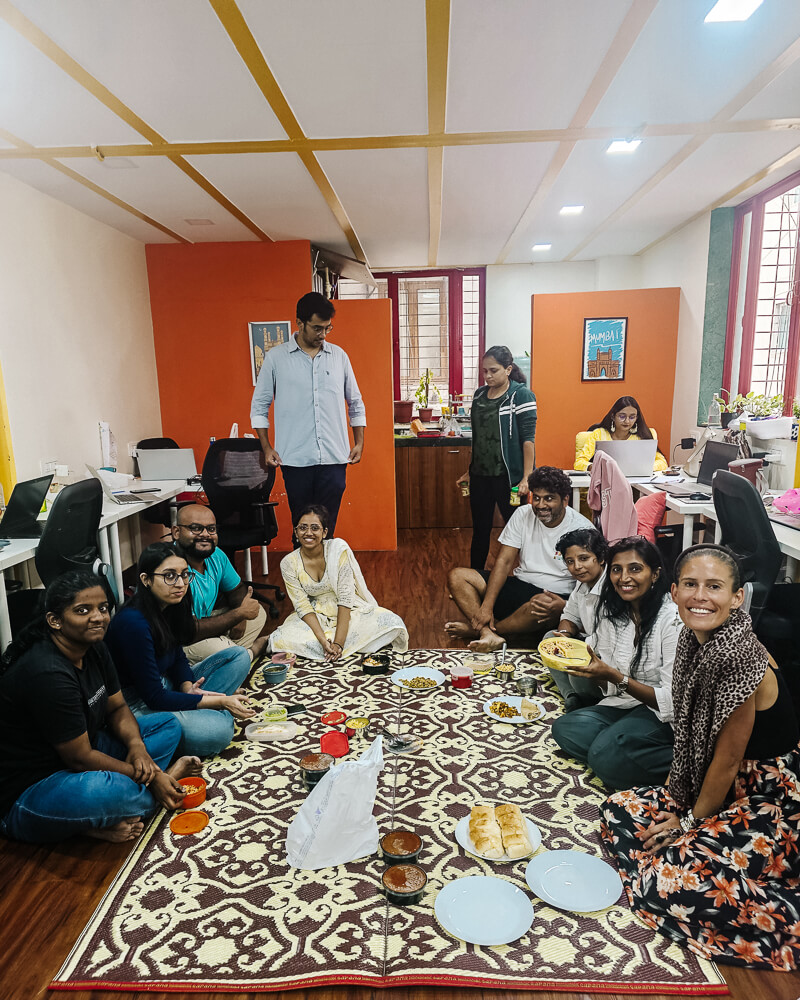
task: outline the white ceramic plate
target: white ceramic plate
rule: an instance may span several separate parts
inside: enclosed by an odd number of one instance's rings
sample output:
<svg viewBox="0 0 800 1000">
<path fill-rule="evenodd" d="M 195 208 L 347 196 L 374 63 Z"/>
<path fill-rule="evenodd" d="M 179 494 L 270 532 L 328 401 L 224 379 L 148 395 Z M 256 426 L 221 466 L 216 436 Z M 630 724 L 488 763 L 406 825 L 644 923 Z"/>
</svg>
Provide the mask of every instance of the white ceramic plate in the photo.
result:
<svg viewBox="0 0 800 1000">
<path fill-rule="evenodd" d="M 245 735 L 249 740 L 257 742 L 285 741 L 292 739 L 298 732 L 298 725 L 290 720 L 282 722 L 264 722 L 252 723 L 245 728 Z"/>
<path fill-rule="evenodd" d="M 501 695 L 497 697 L 489 699 L 483 704 L 483 709 L 484 713 L 494 720 L 504 723 L 515 724 L 530 724 L 540 720 L 544 717 L 546 710 L 542 701 L 537 698 L 531 698 L 527 699 L 539 708 L 540 713 L 537 719 L 527 720 L 520 714 L 511 718 L 504 718 L 491 711 L 490 707 L 494 701 L 499 701 L 503 702 L 516 709 L 519 713 L 522 700 L 522 696 L 509 696 Z"/>
<path fill-rule="evenodd" d="M 422 677 L 431 679 L 435 681 L 437 686 L 443 685 L 446 675 L 437 669 L 426 667 L 407 667 L 394 671 L 391 676 L 391 680 L 393 684 L 405 690 L 420 692 L 433 689 L 431 688 L 411 688 L 402 683 L 403 680 L 410 680 L 416 677 Z"/>
<path fill-rule="evenodd" d="M 466 876 L 454 880 L 446 884 L 436 897 L 434 904 L 435 916 L 444 930 L 460 940 L 478 945 L 493 946 L 508 944 L 524 936 L 530 928 L 533 921 L 533 905 L 523 890 L 509 882 L 499 878 L 487 876 Z"/>
<path fill-rule="evenodd" d="M 504 854 L 499 858 L 489 858 L 479 853 L 475 848 L 469 835 L 469 814 L 458 821 L 455 830 L 455 836 L 458 843 L 469 853 L 494 863 L 514 863 L 528 857 L 536 851 L 542 842 L 541 834 L 537 826 L 529 820 L 525 818 L 528 838 L 532 846 L 530 853 L 520 858 L 511 858 Z"/>
<path fill-rule="evenodd" d="M 579 851 L 557 850 L 544 853 L 531 860 L 526 868 L 525 875 L 527 884 L 538 898 L 554 907 L 577 913 L 588 913 L 607 908 L 617 902 L 623 890 L 623 886 L 617 871 L 602 859 Z"/>
</svg>

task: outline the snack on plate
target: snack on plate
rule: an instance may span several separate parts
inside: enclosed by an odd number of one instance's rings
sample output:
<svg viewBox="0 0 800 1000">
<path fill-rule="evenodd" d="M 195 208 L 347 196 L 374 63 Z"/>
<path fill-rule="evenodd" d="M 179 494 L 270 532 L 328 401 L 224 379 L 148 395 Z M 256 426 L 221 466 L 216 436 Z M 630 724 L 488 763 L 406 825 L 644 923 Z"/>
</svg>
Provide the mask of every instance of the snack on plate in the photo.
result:
<svg viewBox="0 0 800 1000">
<path fill-rule="evenodd" d="M 502 718 L 517 718 L 520 714 L 514 707 L 503 701 L 493 701 L 490 706 L 490 710 L 493 714 Z"/>
<path fill-rule="evenodd" d="M 400 679 L 400 683 L 407 688 L 422 689 L 436 687 L 437 683 L 434 679 L 420 676 L 407 679 Z"/>
<path fill-rule="evenodd" d="M 503 804 L 495 807 L 495 816 L 500 827 L 503 846 L 509 858 L 516 859 L 524 857 L 531 853 L 532 846 L 528 838 L 526 823 L 518 806 L 514 804 Z"/>
<path fill-rule="evenodd" d="M 569 637 L 554 636 L 542 640 L 537 648 L 546 667 L 558 670 L 568 670 L 572 667 L 587 666 L 591 659 L 586 643 Z"/>
<path fill-rule="evenodd" d="M 532 721 L 540 717 L 541 713 L 541 707 L 537 704 L 523 697 L 521 701 L 520 712 L 521 714 L 526 721 Z"/>
<path fill-rule="evenodd" d="M 477 853 L 489 858 L 500 858 L 503 854 L 503 846 L 501 830 L 495 816 L 495 810 L 493 806 L 475 805 L 471 811 L 469 825 L 469 835 Z"/>
</svg>

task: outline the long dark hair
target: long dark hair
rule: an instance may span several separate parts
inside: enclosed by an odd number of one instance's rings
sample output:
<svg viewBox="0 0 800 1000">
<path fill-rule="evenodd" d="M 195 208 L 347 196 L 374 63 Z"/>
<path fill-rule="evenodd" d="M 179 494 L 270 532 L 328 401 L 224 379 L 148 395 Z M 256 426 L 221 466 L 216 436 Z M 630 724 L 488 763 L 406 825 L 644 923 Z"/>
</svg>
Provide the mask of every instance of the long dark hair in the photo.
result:
<svg viewBox="0 0 800 1000">
<path fill-rule="evenodd" d="M 25 653 L 41 640 L 52 637 L 53 631 L 45 618 L 49 614 L 61 618 L 80 592 L 98 587 L 107 593 L 106 586 L 101 578 L 87 570 L 73 570 L 58 576 L 45 590 L 43 607 L 38 616 L 22 628 L 5 651 L 0 664 L 0 673 L 3 673 Z"/>
<path fill-rule="evenodd" d="M 510 380 L 527 384 L 526 378 L 524 374 L 514 361 L 512 353 L 507 346 L 501 345 L 489 347 L 484 353 L 482 360 L 487 357 L 491 357 L 496 361 L 504 368 L 511 367 L 511 371 L 508 376 Z"/>
<path fill-rule="evenodd" d="M 161 608 L 151 591 L 140 579 L 135 592 L 125 603 L 124 607 L 132 607 L 138 610 L 146 620 L 151 631 L 157 657 L 162 655 L 177 645 L 188 645 L 195 639 L 196 629 L 190 588 L 187 588 L 184 598 L 177 604 Z M 171 545 L 163 542 L 156 542 L 143 549 L 137 564 L 138 573 L 151 578 L 165 560 L 175 556 L 182 558 Z"/>
<path fill-rule="evenodd" d="M 631 665 L 632 670 L 639 663 L 654 623 L 661 609 L 664 597 L 669 592 L 669 584 L 661 556 L 657 548 L 641 536 L 631 536 L 617 542 L 609 548 L 607 560 L 608 573 L 602 587 L 596 611 L 595 628 L 603 618 L 621 624 L 627 623 L 631 616 L 631 605 L 622 599 L 612 583 L 611 569 L 615 556 L 624 552 L 634 551 L 637 555 L 653 572 L 658 574 L 650 589 L 642 598 L 639 605 L 640 622 L 639 639 Z"/>
<path fill-rule="evenodd" d="M 652 440 L 652 434 L 636 399 L 630 396 L 623 396 L 616 400 L 600 422 L 592 425 L 589 431 L 602 427 L 611 434 L 614 414 L 627 407 L 635 408 L 637 412 L 636 429 L 635 433 L 641 440 Z"/>
</svg>

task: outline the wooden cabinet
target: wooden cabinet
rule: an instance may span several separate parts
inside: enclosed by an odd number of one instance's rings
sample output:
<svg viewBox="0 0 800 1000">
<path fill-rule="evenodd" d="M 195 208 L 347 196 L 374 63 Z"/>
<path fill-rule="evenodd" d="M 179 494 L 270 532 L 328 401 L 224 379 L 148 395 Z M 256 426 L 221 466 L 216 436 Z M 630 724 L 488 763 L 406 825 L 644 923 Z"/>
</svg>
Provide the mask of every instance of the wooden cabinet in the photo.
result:
<svg viewBox="0 0 800 1000">
<path fill-rule="evenodd" d="M 395 447 L 398 528 L 443 527 L 471 527 L 469 500 L 462 497 L 454 482 L 467 470 L 470 458 L 470 445 L 454 445 L 448 446 Z"/>
</svg>

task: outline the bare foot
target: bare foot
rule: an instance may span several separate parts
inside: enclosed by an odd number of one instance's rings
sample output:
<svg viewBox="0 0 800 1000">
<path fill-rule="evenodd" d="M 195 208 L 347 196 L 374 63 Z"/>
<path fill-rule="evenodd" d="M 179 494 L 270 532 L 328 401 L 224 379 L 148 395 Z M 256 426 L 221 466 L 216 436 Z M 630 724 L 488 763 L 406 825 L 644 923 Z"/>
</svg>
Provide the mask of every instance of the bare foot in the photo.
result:
<svg viewBox="0 0 800 1000">
<path fill-rule="evenodd" d="M 489 629 L 484 629 L 478 639 L 469 643 L 469 648 L 474 651 L 483 653 L 488 652 L 492 652 L 502 648 L 504 640 L 494 632 Z"/>
<path fill-rule="evenodd" d="M 457 621 L 447 622 L 444 627 L 445 632 L 452 638 L 459 639 L 467 639 L 475 637 L 478 634 L 468 623 Z"/>
<path fill-rule="evenodd" d="M 269 635 L 261 635 L 253 643 L 250 649 L 252 663 L 254 663 L 262 656 L 269 641 Z"/>
<path fill-rule="evenodd" d="M 185 777 L 196 776 L 200 776 L 202 769 L 202 765 L 200 759 L 195 756 L 183 756 L 176 761 L 168 768 L 166 773 L 175 780 Z"/>
<path fill-rule="evenodd" d="M 140 817 L 130 817 L 122 820 L 114 826 L 101 828 L 96 828 L 86 831 L 86 835 L 93 838 L 116 843 L 126 842 L 137 838 L 143 833 L 144 825 Z"/>
</svg>

